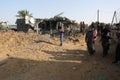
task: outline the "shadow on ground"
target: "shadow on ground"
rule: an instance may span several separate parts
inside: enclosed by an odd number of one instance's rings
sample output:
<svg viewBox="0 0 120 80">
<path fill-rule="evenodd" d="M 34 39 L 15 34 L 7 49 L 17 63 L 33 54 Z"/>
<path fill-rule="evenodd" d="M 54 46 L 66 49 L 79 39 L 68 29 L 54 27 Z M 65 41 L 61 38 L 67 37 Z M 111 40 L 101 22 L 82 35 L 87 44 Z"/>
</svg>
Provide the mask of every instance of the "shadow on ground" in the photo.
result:
<svg viewBox="0 0 120 80">
<path fill-rule="evenodd" d="M 85 78 L 86 74 L 88 70 L 84 70 L 84 72 L 82 71 L 83 69 L 84 67 L 81 66 L 81 63 L 68 62 L 64 62 L 48 61 L 38 61 L 26 59 L 24 59 L 9 57 L 11 58 L 9 58 L 5 60 L 0 62 L 0 79 L 3 80 L 80 80 L 82 77 L 83 79 L 81 80 L 86 80 L 88 78 Z M 81 70 L 83 73 L 80 73 Z M 90 77 L 90 73 L 89 76 L 87 77 Z"/>
<path fill-rule="evenodd" d="M 53 51 L 49 51 L 43 50 L 43 52 L 50 54 L 53 56 L 52 59 L 59 60 L 68 60 L 77 61 L 86 60 L 87 59 L 86 56 L 87 54 L 88 56 L 87 51 L 81 50 L 66 50 L 58 52 Z"/>
<path fill-rule="evenodd" d="M 111 68 L 115 68 L 110 66 L 111 65 L 108 65 L 109 67 L 98 64 L 97 65 L 92 64 L 88 61 L 89 62 L 84 62 L 78 63 L 80 62 L 62 61 L 40 61 L 27 59 L 23 59 L 11 57 L 8 57 L 7 59 L 0 62 L 0 79 L 3 80 L 98 80 L 101 76 L 107 79 L 104 80 L 119 80 L 120 78 L 120 70 L 115 69 L 116 71 L 111 70 Z M 60 56 L 63 57 L 71 57 L 72 54 L 70 53 L 69 55 L 65 56 Z M 59 57 L 58 57 L 55 59 L 63 59 Z M 65 54 L 69 54 L 67 53 L 62 53 Z M 80 54 L 75 54 L 78 55 L 80 56 Z M 70 59 L 73 60 L 75 59 Z M 66 60 L 68 60 L 67 58 Z"/>
</svg>

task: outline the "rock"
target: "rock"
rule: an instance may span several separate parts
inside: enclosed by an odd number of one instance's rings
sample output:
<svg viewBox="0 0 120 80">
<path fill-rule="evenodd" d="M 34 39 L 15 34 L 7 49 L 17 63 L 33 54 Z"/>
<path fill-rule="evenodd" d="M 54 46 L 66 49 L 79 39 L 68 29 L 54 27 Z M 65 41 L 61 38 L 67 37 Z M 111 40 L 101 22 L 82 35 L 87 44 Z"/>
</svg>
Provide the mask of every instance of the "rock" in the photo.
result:
<svg viewBox="0 0 120 80">
<path fill-rule="evenodd" d="M 98 65 L 98 63 L 99 62 L 95 61 L 94 60 L 93 65 Z"/>
<path fill-rule="evenodd" d="M 80 45 L 83 46 L 85 45 Z"/>
<path fill-rule="evenodd" d="M 75 52 L 78 54 L 81 52 L 77 51 Z"/>
<path fill-rule="evenodd" d="M 5 55 L 9 57 L 11 55 L 7 54 Z"/>
<path fill-rule="evenodd" d="M 74 70 L 78 69 L 76 67 L 72 67 L 73 71 Z"/>
<path fill-rule="evenodd" d="M 87 70 L 87 72 L 91 72 L 91 70 Z"/>
</svg>

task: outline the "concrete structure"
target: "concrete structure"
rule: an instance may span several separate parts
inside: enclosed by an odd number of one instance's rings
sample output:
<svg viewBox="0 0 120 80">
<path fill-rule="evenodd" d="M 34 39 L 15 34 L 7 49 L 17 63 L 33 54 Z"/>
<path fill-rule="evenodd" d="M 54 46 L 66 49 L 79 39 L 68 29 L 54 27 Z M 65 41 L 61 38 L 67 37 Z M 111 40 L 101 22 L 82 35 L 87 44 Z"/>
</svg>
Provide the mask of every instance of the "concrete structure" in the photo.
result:
<svg viewBox="0 0 120 80">
<path fill-rule="evenodd" d="M 25 21 L 25 19 L 17 19 L 16 23 L 17 25 L 17 31 L 21 31 L 26 32 L 28 31 L 28 26 L 26 26 Z"/>
</svg>

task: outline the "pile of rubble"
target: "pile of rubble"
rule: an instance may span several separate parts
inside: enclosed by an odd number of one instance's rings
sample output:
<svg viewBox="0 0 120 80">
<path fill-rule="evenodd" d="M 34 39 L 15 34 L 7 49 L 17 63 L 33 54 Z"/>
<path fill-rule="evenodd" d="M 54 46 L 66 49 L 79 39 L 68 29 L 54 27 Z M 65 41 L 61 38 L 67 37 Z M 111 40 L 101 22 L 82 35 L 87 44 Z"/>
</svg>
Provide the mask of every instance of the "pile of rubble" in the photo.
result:
<svg viewBox="0 0 120 80">
<path fill-rule="evenodd" d="M 7 56 L 13 55 L 11 56 L 17 56 L 19 57 L 21 53 L 25 55 L 25 54 L 29 55 L 28 54 L 33 54 L 34 56 L 35 52 L 37 54 L 41 53 L 39 54 L 43 53 L 40 51 L 44 50 L 51 51 L 51 50 L 58 51 L 63 51 L 63 49 L 58 46 L 60 42 L 59 43 L 59 38 L 53 37 L 52 37 L 48 34 L 41 35 L 39 34 L 33 33 L 35 32 L 30 31 L 26 33 L 22 32 L 17 32 L 10 30 L 6 31 L 0 31 L 0 52 L 1 52 L 0 54 L 4 54 L 1 57 L 8 55 Z M 73 43 L 75 44 L 80 42 L 82 43 L 81 39 L 79 38 L 83 35 L 79 34 L 77 34 L 72 36 L 71 36 L 66 39 L 65 38 L 65 43 Z M 30 55 L 28 56 L 32 57 Z"/>
<path fill-rule="evenodd" d="M 51 41 L 50 36 L 48 35 L 37 35 L 36 33 L 32 32 L 25 33 L 21 32 L 17 32 L 13 31 L 9 30 L 11 31 L 0 31 L 0 53 L 1 51 L 0 55 L 1 53 L 0 57 L 3 57 L 7 55 L 8 56 L 12 55 L 13 56 L 19 56 L 21 54 L 30 54 L 41 53 L 42 48 L 43 49 L 47 49 L 50 50 L 55 47 L 52 45 L 48 45 L 53 43 L 51 43 Z"/>
</svg>

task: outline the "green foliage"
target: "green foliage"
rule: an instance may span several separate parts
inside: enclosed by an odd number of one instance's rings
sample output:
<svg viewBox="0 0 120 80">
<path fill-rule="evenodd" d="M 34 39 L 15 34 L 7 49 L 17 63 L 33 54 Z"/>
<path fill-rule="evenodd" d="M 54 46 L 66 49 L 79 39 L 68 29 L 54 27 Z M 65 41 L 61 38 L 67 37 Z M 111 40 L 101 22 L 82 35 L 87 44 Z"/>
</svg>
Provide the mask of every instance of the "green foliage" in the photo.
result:
<svg viewBox="0 0 120 80">
<path fill-rule="evenodd" d="M 25 16 L 29 16 L 32 17 L 32 14 L 28 13 L 30 12 L 26 10 L 21 10 L 16 13 L 19 14 L 15 16 L 22 18 L 25 18 Z"/>
</svg>

